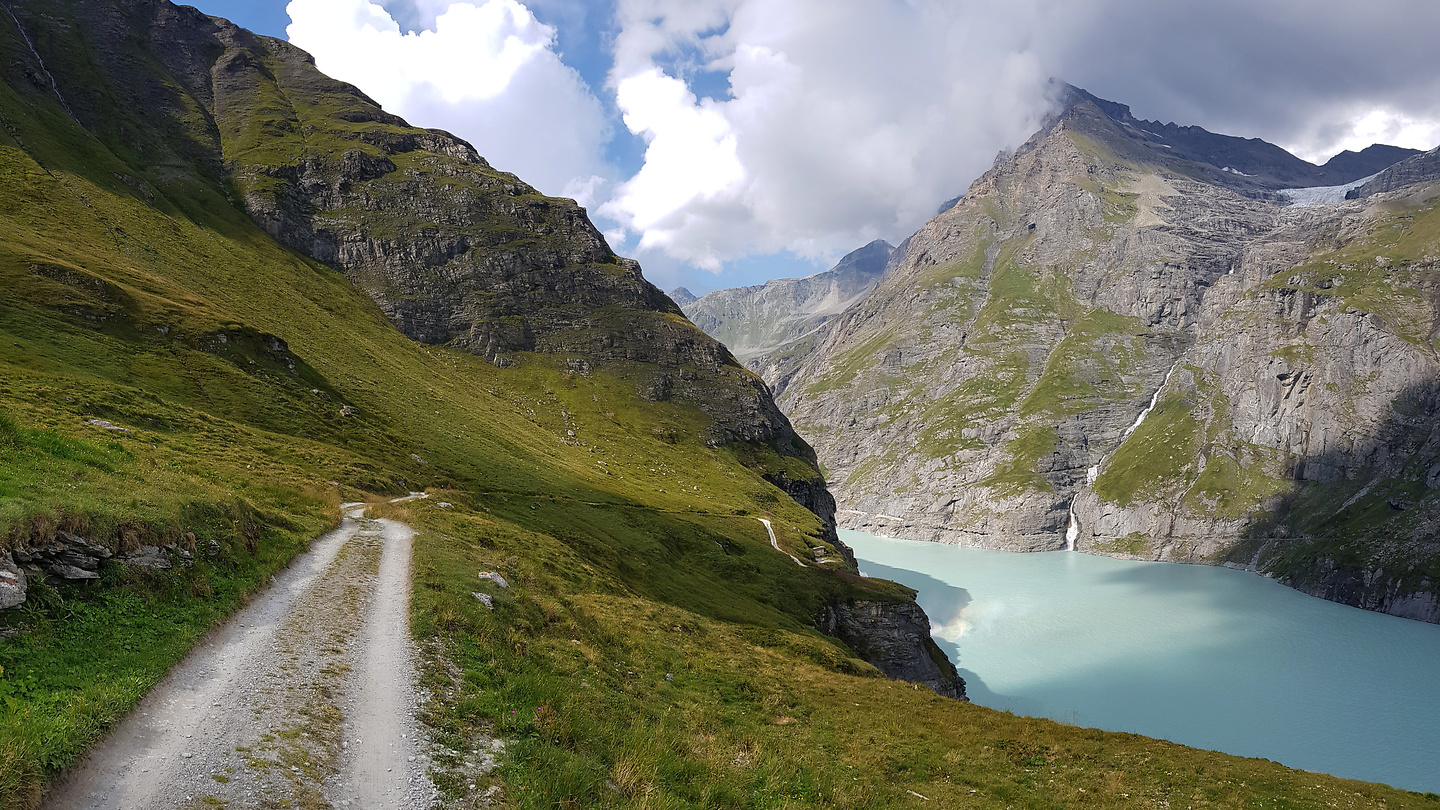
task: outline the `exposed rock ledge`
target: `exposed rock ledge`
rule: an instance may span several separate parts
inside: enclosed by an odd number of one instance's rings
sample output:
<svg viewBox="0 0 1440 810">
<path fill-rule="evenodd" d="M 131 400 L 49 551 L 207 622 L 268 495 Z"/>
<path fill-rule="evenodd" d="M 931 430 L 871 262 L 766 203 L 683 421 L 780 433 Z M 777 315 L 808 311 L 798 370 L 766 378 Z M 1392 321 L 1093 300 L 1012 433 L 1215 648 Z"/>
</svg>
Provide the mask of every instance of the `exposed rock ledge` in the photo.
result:
<svg viewBox="0 0 1440 810">
<path fill-rule="evenodd" d="M 862 658 L 875 666 L 889 678 L 923 684 L 942 696 L 967 701 L 965 683 L 950 660 L 932 639 L 929 618 L 915 602 L 850 601 L 829 605 L 819 626 L 822 632 L 844 641 Z"/>
</svg>

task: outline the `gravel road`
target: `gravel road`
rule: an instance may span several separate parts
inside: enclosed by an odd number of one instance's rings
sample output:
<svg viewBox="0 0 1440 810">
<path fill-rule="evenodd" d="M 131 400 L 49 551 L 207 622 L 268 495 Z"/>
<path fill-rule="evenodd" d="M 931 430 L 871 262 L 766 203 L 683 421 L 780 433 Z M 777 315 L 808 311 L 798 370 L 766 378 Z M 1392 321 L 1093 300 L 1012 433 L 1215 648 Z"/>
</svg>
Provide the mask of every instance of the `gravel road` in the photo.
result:
<svg viewBox="0 0 1440 810">
<path fill-rule="evenodd" d="M 341 527 L 317 539 L 260 597 L 197 646 L 89 756 L 53 785 L 43 806 L 49 810 L 159 810 L 213 808 L 343 808 L 383 810 L 433 807 L 438 797 L 425 772 L 427 743 L 415 719 L 414 664 L 408 630 L 411 530 L 402 523 L 362 518 L 363 504 L 347 504 Z"/>
</svg>

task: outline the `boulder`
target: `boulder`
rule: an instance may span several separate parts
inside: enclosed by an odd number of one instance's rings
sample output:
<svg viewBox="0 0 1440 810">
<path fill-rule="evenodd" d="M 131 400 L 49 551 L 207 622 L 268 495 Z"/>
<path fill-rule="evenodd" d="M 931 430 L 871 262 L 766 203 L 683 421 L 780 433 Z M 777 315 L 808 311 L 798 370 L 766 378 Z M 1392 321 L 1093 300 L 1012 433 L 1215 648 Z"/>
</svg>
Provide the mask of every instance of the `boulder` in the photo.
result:
<svg viewBox="0 0 1440 810">
<path fill-rule="evenodd" d="M 76 566 L 59 563 L 53 563 L 45 569 L 48 574 L 64 579 L 77 581 L 82 580 L 97 580 L 101 577 L 96 571 L 84 569 Z"/>
<path fill-rule="evenodd" d="M 124 557 L 121 561 L 125 566 L 153 569 L 168 569 L 172 567 L 169 555 L 162 549 L 156 546 L 142 546 Z"/>
<path fill-rule="evenodd" d="M 490 580 L 502 588 L 508 588 L 509 586 L 508 582 L 499 573 L 493 572 L 481 572 L 477 575 L 482 579 Z"/>
</svg>

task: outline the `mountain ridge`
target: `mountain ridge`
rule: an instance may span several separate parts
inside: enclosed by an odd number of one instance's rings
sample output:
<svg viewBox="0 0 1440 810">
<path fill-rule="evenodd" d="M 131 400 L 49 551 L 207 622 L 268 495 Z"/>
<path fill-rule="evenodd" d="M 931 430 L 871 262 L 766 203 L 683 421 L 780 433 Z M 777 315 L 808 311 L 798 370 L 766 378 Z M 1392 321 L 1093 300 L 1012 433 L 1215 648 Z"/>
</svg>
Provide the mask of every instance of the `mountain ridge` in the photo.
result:
<svg viewBox="0 0 1440 810">
<path fill-rule="evenodd" d="M 1123 128 L 1128 140 L 1147 151 L 1148 161 L 1213 184 L 1250 194 L 1293 188 L 1343 185 L 1372 175 L 1397 162 L 1420 153 L 1416 150 L 1375 143 L 1359 152 L 1343 151 L 1320 166 L 1297 157 L 1280 147 L 1257 138 L 1244 138 L 1213 133 L 1199 126 L 1183 126 L 1135 118 L 1127 105 L 1102 99 L 1074 86 L 1063 84 L 1058 89 L 1059 118 L 1077 105 L 1088 103 Z"/>
<path fill-rule="evenodd" d="M 1019 550 L 1060 550 L 1073 529 L 1076 549 L 1094 553 L 1250 567 L 1318 596 L 1428 621 L 1440 621 L 1440 602 L 1428 583 L 1440 582 L 1440 549 L 1426 539 L 1435 499 L 1412 481 L 1427 479 L 1434 350 L 1424 336 L 1430 279 L 1428 153 L 1405 158 L 1367 183 L 1395 200 L 1285 207 L 1279 188 L 1335 180 L 1276 147 L 1170 125 L 1144 130 L 1125 107 L 1080 92 L 1030 140 L 973 183 L 964 198 L 907 239 L 878 288 L 820 331 L 806 353 L 761 367 L 786 412 L 813 441 L 836 489 L 842 525 L 892 536 Z M 1406 247 L 1400 259 L 1381 247 L 1391 226 Z M 1346 158 L 1346 177 L 1377 167 Z M 1358 267 L 1334 257 L 1349 251 L 1365 257 Z M 1238 163 L 1239 175 L 1209 159 Z M 1398 153 L 1381 149 L 1370 156 L 1382 161 Z M 1164 150 L 1158 131 L 1176 142 Z M 1216 143 L 1205 163 L 1194 158 Z"/>
<path fill-rule="evenodd" d="M 797 279 L 777 279 L 759 285 L 716 291 L 684 304 L 682 308 L 691 321 L 731 349 L 739 360 L 758 372 L 758 367 L 749 361 L 762 354 L 772 358 L 796 351 L 816 330 L 861 299 L 873 288 L 885 271 L 896 248 L 882 240 L 875 240 L 845 255 L 832 269 Z"/>
</svg>

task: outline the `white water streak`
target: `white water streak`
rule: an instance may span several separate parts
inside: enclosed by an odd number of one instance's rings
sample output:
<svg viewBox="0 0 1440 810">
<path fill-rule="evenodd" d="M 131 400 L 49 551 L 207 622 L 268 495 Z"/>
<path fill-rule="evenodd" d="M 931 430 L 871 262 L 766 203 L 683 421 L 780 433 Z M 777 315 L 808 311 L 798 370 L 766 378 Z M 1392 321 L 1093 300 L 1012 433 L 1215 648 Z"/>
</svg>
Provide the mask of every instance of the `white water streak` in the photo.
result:
<svg viewBox="0 0 1440 810">
<path fill-rule="evenodd" d="M 1143 409 L 1134 422 L 1122 435 L 1122 442 L 1130 436 L 1145 420 L 1157 405 L 1159 397 L 1169 382 L 1179 365 L 1178 360 L 1170 369 L 1161 384 L 1154 393 L 1147 407 Z"/>
<path fill-rule="evenodd" d="M 23 40 L 42 71 L 49 80 L 52 89 L 64 110 L 76 123 L 80 123 L 61 93 L 57 82 L 46 66 L 31 40 L 11 8 L 7 3 L 5 9 L 15 24 Z"/>
</svg>

